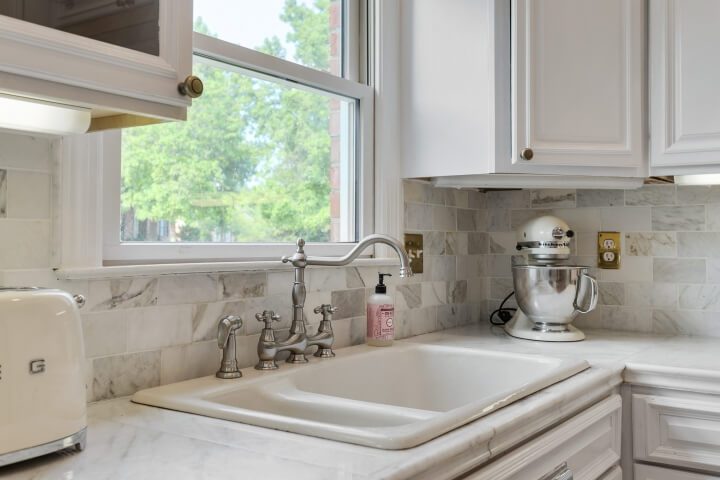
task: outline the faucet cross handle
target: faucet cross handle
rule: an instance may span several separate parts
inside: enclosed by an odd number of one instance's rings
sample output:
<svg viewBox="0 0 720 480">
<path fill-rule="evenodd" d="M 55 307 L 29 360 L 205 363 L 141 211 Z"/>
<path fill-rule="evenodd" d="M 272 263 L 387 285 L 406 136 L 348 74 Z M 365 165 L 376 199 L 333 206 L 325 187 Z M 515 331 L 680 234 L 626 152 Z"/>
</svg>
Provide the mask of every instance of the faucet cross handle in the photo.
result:
<svg viewBox="0 0 720 480">
<path fill-rule="evenodd" d="M 331 320 L 332 315 L 338 311 L 338 308 L 330 304 L 323 304 L 314 308 L 313 312 L 317 314 L 322 314 L 323 320 Z"/>
<path fill-rule="evenodd" d="M 272 310 L 265 310 L 261 313 L 256 313 L 255 318 L 260 322 L 265 322 L 265 329 L 272 329 L 272 321 L 278 322 L 281 317 Z"/>
</svg>

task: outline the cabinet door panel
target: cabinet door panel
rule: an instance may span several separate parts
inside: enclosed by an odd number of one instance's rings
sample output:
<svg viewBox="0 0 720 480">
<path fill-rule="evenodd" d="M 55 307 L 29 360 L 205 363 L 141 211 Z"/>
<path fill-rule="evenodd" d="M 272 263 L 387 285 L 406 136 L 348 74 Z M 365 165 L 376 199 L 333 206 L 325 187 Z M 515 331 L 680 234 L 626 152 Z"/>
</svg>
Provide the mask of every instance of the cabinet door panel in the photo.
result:
<svg viewBox="0 0 720 480">
<path fill-rule="evenodd" d="M 513 95 L 515 115 L 512 171 L 529 171 L 537 166 L 628 167 L 637 168 L 642 166 L 642 130 L 643 32 L 642 1 L 634 0 L 515 0 L 513 15 Z M 534 152 L 531 160 L 523 159 L 520 154 L 529 147 Z"/>
<path fill-rule="evenodd" d="M 714 60 L 720 47 L 720 32 L 717 28 L 717 20 L 720 16 L 720 3 L 715 0 L 652 0 L 650 4 L 650 29 L 651 157 L 652 166 L 694 166 L 706 164 L 720 165 L 720 97 L 717 93 L 717 87 L 720 83 L 720 63 Z"/>
<path fill-rule="evenodd" d="M 634 394 L 632 398 L 632 405 L 634 456 L 636 460 L 652 462 L 686 468 L 695 468 L 720 473 L 720 403 L 714 396 L 707 396 L 707 400 L 701 401 L 674 397 Z"/>
</svg>

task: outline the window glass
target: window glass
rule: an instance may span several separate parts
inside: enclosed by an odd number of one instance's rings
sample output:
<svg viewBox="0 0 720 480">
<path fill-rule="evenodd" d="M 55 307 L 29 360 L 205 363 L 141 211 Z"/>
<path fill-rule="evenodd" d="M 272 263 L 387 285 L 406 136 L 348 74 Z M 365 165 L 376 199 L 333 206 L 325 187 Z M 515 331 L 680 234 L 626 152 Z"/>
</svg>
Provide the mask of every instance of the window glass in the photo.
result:
<svg viewBox="0 0 720 480">
<path fill-rule="evenodd" d="M 347 242 L 356 240 L 355 163 L 355 100 L 275 79 L 260 78 L 255 74 L 227 65 L 196 57 L 193 71 L 205 82 L 205 93 L 188 111 L 188 121 L 127 129 L 122 134 L 122 176 L 120 237 L 123 242 L 292 242 L 298 237 L 317 242 Z"/>
<path fill-rule="evenodd" d="M 342 0 L 194 0 L 195 31 L 303 65 L 342 76 L 342 23 L 343 13 Z"/>
</svg>

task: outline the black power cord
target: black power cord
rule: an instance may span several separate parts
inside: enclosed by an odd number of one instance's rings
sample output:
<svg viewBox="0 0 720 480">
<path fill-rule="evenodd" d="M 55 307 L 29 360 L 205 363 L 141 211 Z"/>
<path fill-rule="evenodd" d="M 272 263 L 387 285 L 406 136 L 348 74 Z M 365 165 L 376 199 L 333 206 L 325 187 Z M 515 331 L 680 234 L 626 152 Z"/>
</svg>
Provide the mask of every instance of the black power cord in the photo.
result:
<svg viewBox="0 0 720 480">
<path fill-rule="evenodd" d="M 489 319 L 490 323 L 495 326 L 503 326 L 511 320 L 513 315 L 517 310 L 516 308 L 505 308 L 504 305 L 515 294 L 514 290 L 504 298 L 499 307 L 490 314 Z M 492 320 L 496 314 L 499 318 L 499 321 Z"/>
</svg>

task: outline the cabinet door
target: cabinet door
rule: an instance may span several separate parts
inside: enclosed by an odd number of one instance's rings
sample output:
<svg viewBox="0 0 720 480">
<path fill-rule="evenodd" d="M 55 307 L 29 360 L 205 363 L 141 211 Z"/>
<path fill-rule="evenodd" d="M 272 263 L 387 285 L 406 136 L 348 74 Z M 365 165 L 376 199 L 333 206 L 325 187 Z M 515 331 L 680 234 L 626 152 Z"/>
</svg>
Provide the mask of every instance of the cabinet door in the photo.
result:
<svg viewBox="0 0 720 480">
<path fill-rule="evenodd" d="M 110 111 L 121 111 L 167 118 L 183 118 L 190 100 L 178 92 L 178 84 L 192 71 L 192 0 L 0 0 L 0 91 L 70 102 L 74 104 L 105 107 Z"/>
<path fill-rule="evenodd" d="M 717 21 L 720 16 L 720 3 L 716 0 L 650 0 L 650 77 L 651 167 L 687 167 L 660 171 L 671 173 L 704 173 L 708 171 L 720 172 L 720 96 L 717 91 L 720 80 L 720 63 L 716 60 L 720 46 L 720 31 L 717 27 Z M 704 165 L 716 166 L 704 171 L 691 170 Z"/>
<path fill-rule="evenodd" d="M 632 168 L 642 174 L 643 162 L 643 35 L 644 31 L 643 2 L 639 0 L 514 0 L 512 12 L 513 151 L 503 169 L 512 172 L 606 175 Z"/>
</svg>

